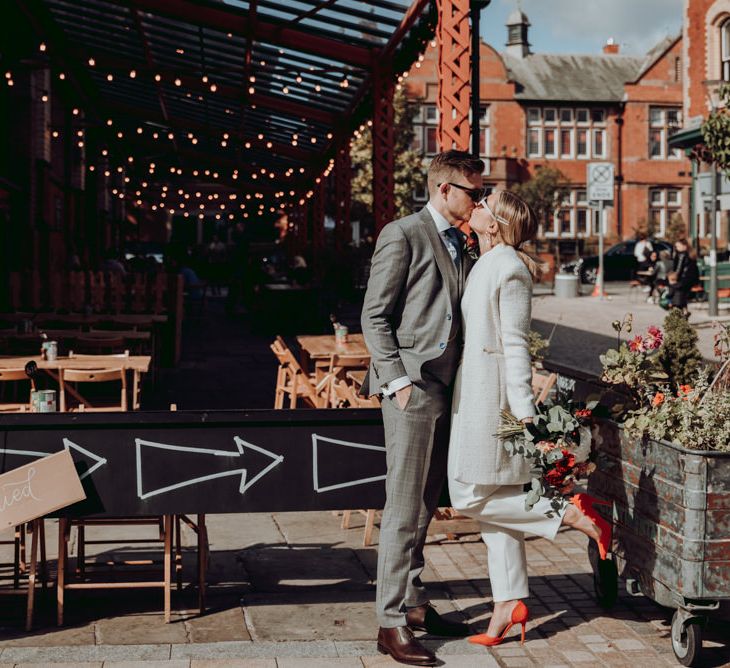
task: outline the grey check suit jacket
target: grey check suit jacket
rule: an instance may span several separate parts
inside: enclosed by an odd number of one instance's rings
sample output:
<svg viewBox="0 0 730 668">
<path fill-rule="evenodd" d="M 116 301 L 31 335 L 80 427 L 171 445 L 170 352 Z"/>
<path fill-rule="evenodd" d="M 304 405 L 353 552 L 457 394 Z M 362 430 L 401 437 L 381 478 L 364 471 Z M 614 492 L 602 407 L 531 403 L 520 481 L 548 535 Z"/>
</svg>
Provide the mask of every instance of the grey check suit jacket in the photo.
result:
<svg viewBox="0 0 730 668">
<path fill-rule="evenodd" d="M 413 383 L 422 380 L 424 367 L 438 358 L 448 363 L 434 364 L 429 370 L 446 384 L 452 383 L 461 352 L 460 304 L 464 281 L 474 261 L 466 254 L 462 254 L 461 267 L 457 270 L 426 207 L 419 212 L 387 224 L 380 233 L 372 259 L 371 272 L 365 297 L 361 320 L 363 334 L 372 360 L 361 392 L 368 395 L 377 394 L 382 386 L 399 377 L 407 375 Z"/>
</svg>

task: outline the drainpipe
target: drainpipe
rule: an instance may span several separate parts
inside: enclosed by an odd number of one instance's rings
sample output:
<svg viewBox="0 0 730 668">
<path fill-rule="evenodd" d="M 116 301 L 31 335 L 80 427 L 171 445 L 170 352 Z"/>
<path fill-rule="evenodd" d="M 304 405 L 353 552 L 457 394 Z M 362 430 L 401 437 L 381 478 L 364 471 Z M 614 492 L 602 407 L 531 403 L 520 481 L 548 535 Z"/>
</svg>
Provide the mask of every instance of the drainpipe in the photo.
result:
<svg viewBox="0 0 730 668">
<path fill-rule="evenodd" d="M 623 239 L 623 199 L 622 195 L 623 176 L 622 168 L 623 160 L 623 146 L 622 142 L 623 136 L 624 114 L 626 103 L 623 101 L 619 103 L 619 112 L 616 119 L 617 131 L 617 144 L 616 185 L 616 227 L 617 235 L 619 240 Z"/>
</svg>

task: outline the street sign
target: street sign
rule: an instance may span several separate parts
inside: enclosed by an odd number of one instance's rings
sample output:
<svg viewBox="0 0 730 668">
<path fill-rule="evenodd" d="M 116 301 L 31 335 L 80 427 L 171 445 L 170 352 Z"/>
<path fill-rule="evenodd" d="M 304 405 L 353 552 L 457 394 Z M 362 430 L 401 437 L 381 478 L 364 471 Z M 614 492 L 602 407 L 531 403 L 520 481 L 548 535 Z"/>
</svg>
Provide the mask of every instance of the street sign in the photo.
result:
<svg viewBox="0 0 730 668">
<path fill-rule="evenodd" d="M 607 162 L 595 162 L 587 164 L 587 195 L 589 200 L 600 201 L 609 201 L 613 200 L 614 194 L 614 167 L 613 163 Z"/>
</svg>

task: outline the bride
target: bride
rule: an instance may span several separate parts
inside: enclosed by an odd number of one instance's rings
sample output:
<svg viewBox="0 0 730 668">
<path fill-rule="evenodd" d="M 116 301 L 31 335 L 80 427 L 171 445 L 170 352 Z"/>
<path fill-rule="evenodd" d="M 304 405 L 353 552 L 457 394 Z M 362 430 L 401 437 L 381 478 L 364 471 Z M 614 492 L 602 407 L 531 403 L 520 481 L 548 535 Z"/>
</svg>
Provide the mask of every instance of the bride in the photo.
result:
<svg viewBox="0 0 730 668">
<path fill-rule="evenodd" d="M 464 332 L 463 358 L 455 380 L 448 465 L 448 479 L 451 502 L 455 509 L 479 522 L 482 536 L 488 550 L 488 563 L 494 608 L 486 633 L 470 637 L 469 642 L 490 646 L 501 643 L 512 625 L 522 624 L 522 643 L 529 611 L 521 600 L 529 596 L 524 532 L 553 540 L 561 524 L 571 526 L 597 541 L 602 559 L 606 557 L 611 538 L 610 525 L 592 509 L 595 501 L 586 495 L 576 495 L 564 511 L 547 516 L 551 503 L 543 497 L 530 511 L 525 510 L 523 485 L 532 478 L 525 458 L 511 456 L 496 437 L 501 409 L 509 410 L 514 416 L 526 423 L 532 422 L 535 411 L 531 385 L 531 363 L 528 348 L 533 280 L 539 277 L 540 266 L 520 248 L 536 236 L 537 226 L 535 215 L 527 204 L 511 191 L 499 191 L 482 200 L 472 213 L 469 225 L 478 237 L 481 256 L 470 273 L 461 303 Z"/>
</svg>

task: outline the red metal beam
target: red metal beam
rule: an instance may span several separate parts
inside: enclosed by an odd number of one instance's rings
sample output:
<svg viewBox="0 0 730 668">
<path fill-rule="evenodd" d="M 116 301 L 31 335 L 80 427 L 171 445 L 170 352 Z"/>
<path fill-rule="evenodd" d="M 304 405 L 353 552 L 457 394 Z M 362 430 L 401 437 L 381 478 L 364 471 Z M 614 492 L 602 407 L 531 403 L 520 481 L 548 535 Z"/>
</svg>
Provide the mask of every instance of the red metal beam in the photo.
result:
<svg viewBox="0 0 730 668">
<path fill-rule="evenodd" d="M 369 68 L 377 56 L 377 52 L 365 47 L 353 45 L 346 42 L 307 33 L 306 30 L 298 29 L 261 20 L 260 15 L 256 22 L 256 41 L 273 44 L 314 54 L 362 68 Z M 169 17 L 192 24 L 219 30 L 225 33 L 234 33 L 245 37 L 248 33 L 248 15 L 231 7 L 226 7 L 220 3 L 186 0 L 115 0 L 118 4 L 134 7 L 142 11 Z"/>
<path fill-rule="evenodd" d="M 439 112 L 438 143 L 442 151 L 454 149 L 469 151 L 470 128 L 469 117 L 471 86 L 471 30 L 469 21 L 470 5 L 469 0 L 438 0 L 439 20 L 437 32 L 439 47 L 438 74 L 438 104 Z"/>
<path fill-rule="evenodd" d="M 385 225 L 395 218 L 395 183 L 394 176 L 395 158 L 394 153 L 395 141 L 393 98 L 395 85 L 392 72 L 378 68 L 373 73 L 373 90 L 374 110 L 372 132 L 373 190 L 373 204 L 376 236 Z"/>
<path fill-rule="evenodd" d="M 380 62 L 391 56 L 404 37 L 406 36 L 423 12 L 429 5 L 432 0 L 414 0 L 404 16 L 400 24 L 393 34 L 384 48 L 380 57 Z"/>
</svg>

